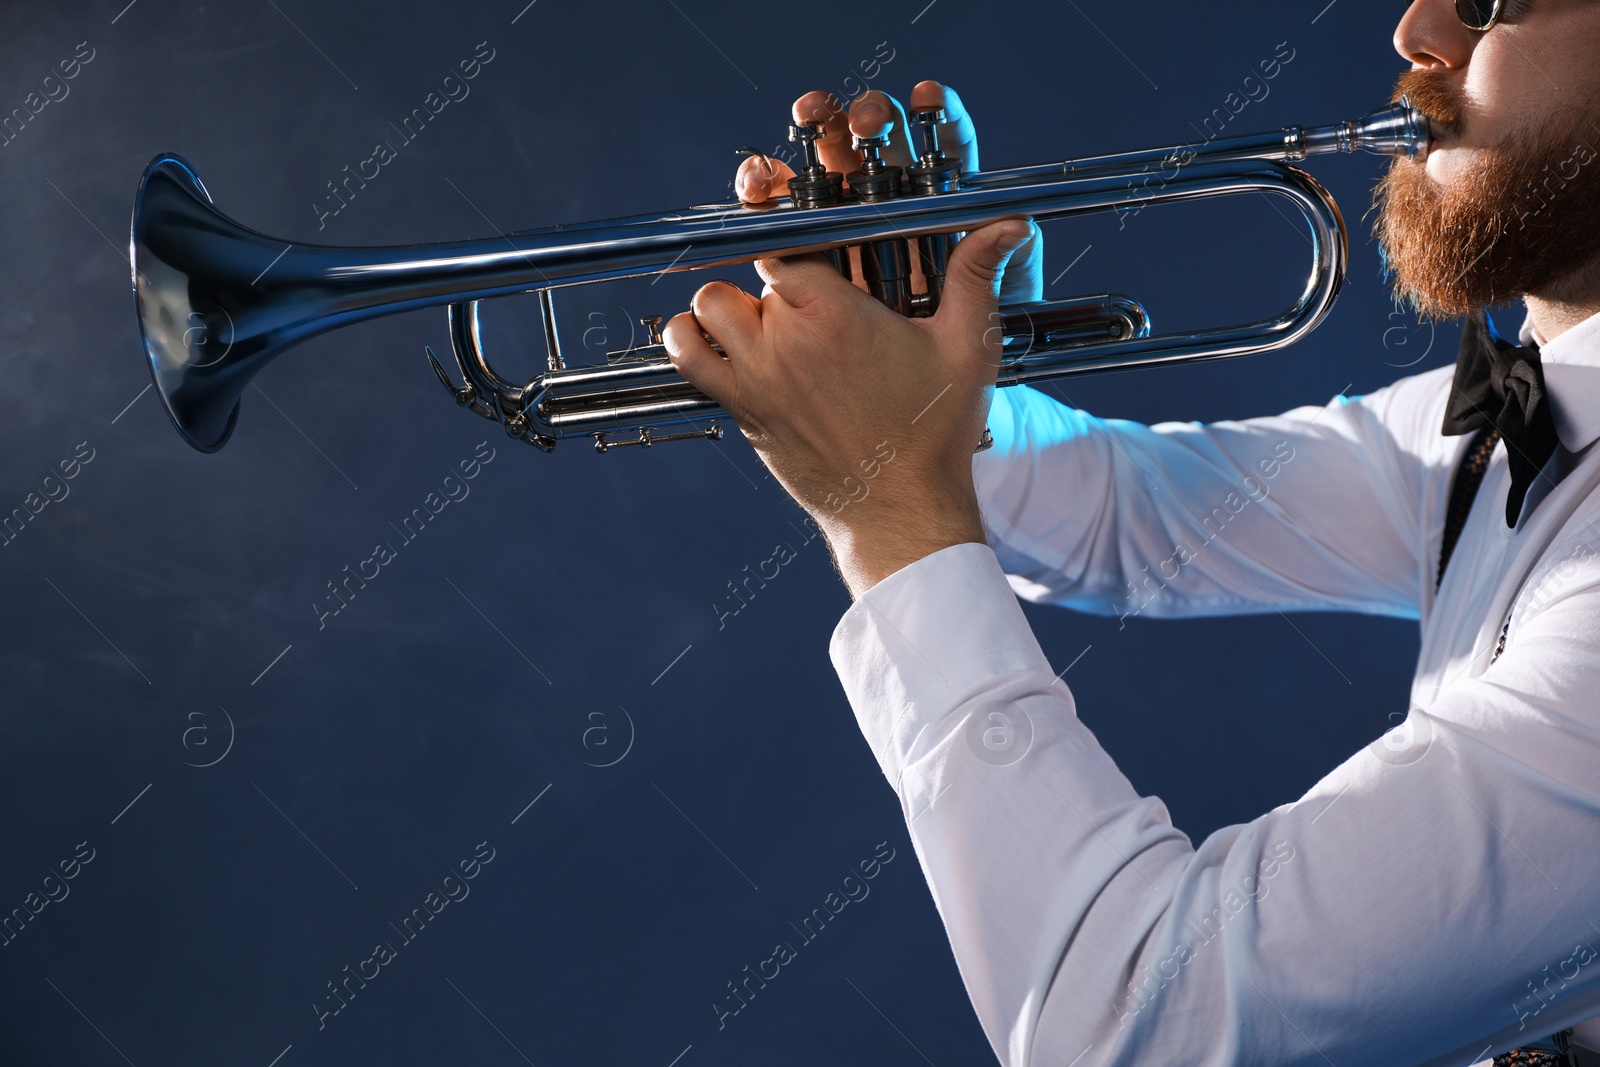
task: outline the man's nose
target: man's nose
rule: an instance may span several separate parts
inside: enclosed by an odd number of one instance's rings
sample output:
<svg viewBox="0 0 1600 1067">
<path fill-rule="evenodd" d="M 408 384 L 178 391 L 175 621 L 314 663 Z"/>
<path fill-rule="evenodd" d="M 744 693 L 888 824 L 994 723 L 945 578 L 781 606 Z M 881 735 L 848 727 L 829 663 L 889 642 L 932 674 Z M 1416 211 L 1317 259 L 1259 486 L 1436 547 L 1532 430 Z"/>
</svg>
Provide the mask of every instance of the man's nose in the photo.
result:
<svg viewBox="0 0 1600 1067">
<path fill-rule="evenodd" d="M 1467 28 L 1456 14 L 1454 0 L 1412 0 L 1396 29 L 1393 40 L 1396 51 L 1417 69 L 1451 70 L 1465 67 L 1475 47 L 1479 34 Z"/>
</svg>

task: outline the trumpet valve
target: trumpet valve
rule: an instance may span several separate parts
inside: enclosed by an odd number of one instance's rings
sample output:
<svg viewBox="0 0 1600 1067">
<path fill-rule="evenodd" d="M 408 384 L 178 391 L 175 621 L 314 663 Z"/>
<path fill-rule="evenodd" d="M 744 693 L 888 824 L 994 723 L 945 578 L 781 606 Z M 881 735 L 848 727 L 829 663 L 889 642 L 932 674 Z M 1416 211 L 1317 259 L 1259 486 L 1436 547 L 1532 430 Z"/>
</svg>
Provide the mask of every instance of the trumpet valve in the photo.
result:
<svg viewBox="0 0 1600 1067">
<path fill-rule="evenodd" d="M 891 309 L 908 316 L 913 313 L 910 257 L 906 240 L 891 237 L 867 242 L 861 246 L 862 274 L 872 295 Z M 864 154 L 861 168 L 849 176 L 850 188 L 860 201 L 870 203 L 899 199 L 903 194 L 902 169 L 882 160 L 881 151 L 888 146 L 891 126 L 876 137 L 853 137 L 853 146 Z"/>
<path fill-rule="evenodd" d="M 850 174 L 848 180 L 851 191 L 863 202 L 874 202 L 898 198 L 903 194 L 902 183 L 902 169 L 883 160 L 880 152 L 889 145 L 891 127 L 878 136 L 870 137 L 856 136 L 852 138 L 852 146 L 863 153 L 861 168 Z"/>
<path fill-rule="evenodd" d="M 939 143 L 938 127 L 947 121 L 947 113 L 942 107 L 913 112 L 910 123 L 917 128 L 924 144 L 919 160 L 925 164 L 930 164 L 944 161 L 945 157 Z"/>
<path fill-rule="evenodd" d="M 811 208 L 831 206 L 844 200 L 843 176 L 837 173 L 828 171 L 821 161 L 817 141 L 826 137 L 826 130 L 820 123 L 812 124 L 794 124 L 789 127 L 789 140 L 801 144 L 805 162 L 799 174 L 788 180 L 792 203 L 799 207 Z"/>
<path fill-rule="evenodd" d="M 962 172 L 959 161 L 948 157 L 940 146 L 938 127 L 946 121 L 946 111 L 940 108 L 914 112 L 910 121 L 921 133 L 923 144 L 918 161 L 905 168 L 914 192 L 921 195 L 927 195 L 956 191 Z"/>
<path fill-rule="evenodd" d="M 826 128 L 820 123 L 805 123 L 803 124 L 791 124 L 788 129 L 788 139 L 792 142 L 800 144 L 804 159 L 804 166 L 802 173 L 816 171 L 824 171 L 825 167 L 821 163 L 816 141 L 827 138 Z"/>
</svg>

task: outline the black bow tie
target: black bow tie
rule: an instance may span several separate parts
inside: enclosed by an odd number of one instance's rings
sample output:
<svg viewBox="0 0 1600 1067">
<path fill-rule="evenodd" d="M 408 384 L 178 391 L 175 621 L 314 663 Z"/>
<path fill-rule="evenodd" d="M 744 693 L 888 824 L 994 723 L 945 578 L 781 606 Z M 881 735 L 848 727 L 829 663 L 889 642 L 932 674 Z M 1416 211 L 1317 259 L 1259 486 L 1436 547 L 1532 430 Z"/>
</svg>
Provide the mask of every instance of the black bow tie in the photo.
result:
<svg viewBox="0 0 1600 1067">
<path fill-rule="evenodd" d="M 1512 483 L 1506 503 L 1506 526 L 1514 528 L 1528 489 L 1555 450 L 1558 440 L 1547 397 L 1537 344 L 1521 348 L 1493 336 L 1482 308 L 1469 315 L 1464 327 L 1442 433 L 1455 436 L 1493 425 L 1506 444 Z"/>
</svg>

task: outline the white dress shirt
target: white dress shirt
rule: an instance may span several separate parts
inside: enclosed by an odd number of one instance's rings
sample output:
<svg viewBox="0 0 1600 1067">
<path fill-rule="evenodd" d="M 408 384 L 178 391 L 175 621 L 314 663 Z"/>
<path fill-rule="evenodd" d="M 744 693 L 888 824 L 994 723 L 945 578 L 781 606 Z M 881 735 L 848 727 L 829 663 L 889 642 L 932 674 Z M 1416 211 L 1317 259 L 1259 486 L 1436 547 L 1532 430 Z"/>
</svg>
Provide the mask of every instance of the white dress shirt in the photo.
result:
<svg viewBox="0 0 1600 1067">
<path fill-rule="evenodd" d="M 1450 479 L 1470 437 L 1440 434 L 1453 368 L 1439 368 L 1365 395 L 1239 422 L 1142 424 L 1093 418 L 1023 386 L 997 390 L 989 423 L 996 445 L 973 461 L 989 543 L 950 546 L 892 574 L 847 609 L 829 650 L 861 728 L 896 793 L 978 1019 L 1007 1067 L 1254 1065 L 1265 1067 L 1461 1067 L 1600 1015 L 1600 523 L 1600 315 L 1544 345 L 1541 358 L 1561 445 L 1530 493 L 1517 529 L 1505 528 L 1506 446 L 1498 445 L 1439 591 L 1435 580 Z M 1073 696 L 1034 638 L 1015 597 L 1106 615 L 1167 617 L 1341 609 L 1419 619 L 1423 638 L 1408 711 L 1395 694 L 1395 728 L 1333 769 L 1300 799 L 1191 844 L 1156 797 L 1141 797 L 1076 716 Z M 1600 1026 L 1581 1027 L 1581 1044 L 1600 1048 Z"/>
</svg>

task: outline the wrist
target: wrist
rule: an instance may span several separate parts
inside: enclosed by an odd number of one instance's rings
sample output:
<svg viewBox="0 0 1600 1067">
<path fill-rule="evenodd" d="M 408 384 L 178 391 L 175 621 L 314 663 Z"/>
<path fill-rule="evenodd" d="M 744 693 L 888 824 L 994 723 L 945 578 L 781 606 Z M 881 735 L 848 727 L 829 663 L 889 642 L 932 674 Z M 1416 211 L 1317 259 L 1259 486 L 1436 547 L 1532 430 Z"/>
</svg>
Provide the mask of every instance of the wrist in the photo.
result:
<svg viewBox="0 0 1600 1067">
<path fill-rule="evenodd" d="M 877 508 L 861 508 L 856 515 L 815 516 L 831 550 L 836 567 L 854 599 L 858 599 L 869 589 L 898 570 L 946 548 L 963 543 L 988 544 L 974 492 L 969 491 L 938 501 L 925 496 L 910 505 L 897 507 L 884 500 Z"/>
</svg>

